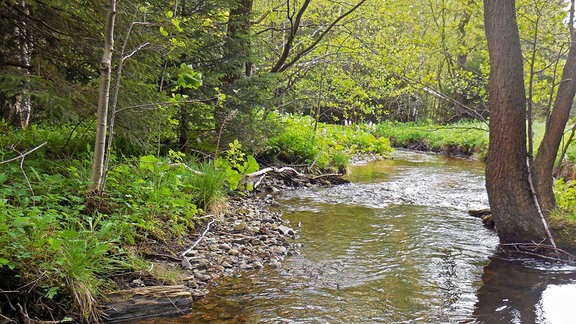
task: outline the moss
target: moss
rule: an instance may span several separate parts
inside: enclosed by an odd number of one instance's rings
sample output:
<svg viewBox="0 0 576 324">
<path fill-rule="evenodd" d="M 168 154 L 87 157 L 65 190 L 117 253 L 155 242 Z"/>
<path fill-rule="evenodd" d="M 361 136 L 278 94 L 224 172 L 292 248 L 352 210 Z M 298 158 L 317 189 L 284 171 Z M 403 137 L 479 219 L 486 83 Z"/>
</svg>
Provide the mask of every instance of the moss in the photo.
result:
<svg viewBox="0 0 576 324">
<path fill-rule="evenodd" d="M 576 221 L 568 219 L 559 213 L 554 213 L 549 219 L 549 226 L 557 246 L 563 249 L 572 251 L 576 251 Z"/>
</svg>

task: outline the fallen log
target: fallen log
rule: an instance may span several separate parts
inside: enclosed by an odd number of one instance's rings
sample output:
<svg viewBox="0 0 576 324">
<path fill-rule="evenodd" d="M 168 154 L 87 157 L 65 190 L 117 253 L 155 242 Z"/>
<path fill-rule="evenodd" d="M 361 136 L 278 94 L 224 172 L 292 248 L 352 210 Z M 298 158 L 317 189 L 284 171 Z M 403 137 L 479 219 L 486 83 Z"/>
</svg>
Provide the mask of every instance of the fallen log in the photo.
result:
<svg viewBox="0 0 576 324">
<path fill-rule="evenodd" d="M 491 214 L 491 210 L 490 208 L 486 208 L 484 209 L 474 210 L 470 210 L 469 209 L 468 214 L 474 217 L 481 218 L 482 216 L 489 215 Z"/>
<path fill-rule="evenodd" d="M 342 174 L 334 174 L 334 173 L 315 176 L 308 174 L 304 174 L 291 167 L 283 167 L 279 168 L 273 167 L 268 167 L 261 170 L 245 175 L 241 183 L 250 182 L 255 190 L 264 187 L 263 191 L 276 191 L 280 189 L 299 187 L 315 186 L 338 185 L 348 183 L 350 182 L 342 177 Z"/>
<path fill-rule="evenodd" d="M 117 323 L 126 321 L 139 320 L 154 317 L 167 317 L 184 315 L 190 312 L 194 298 L 193 291 L 188 287 L 184 285 L 174 285 L 170 286 L 160 286 L 140 287 L 116 292 L 109 296 L 110 301 L 102 308 L 107 315 L 104 322 L 111 323 Z"/>
</svg>

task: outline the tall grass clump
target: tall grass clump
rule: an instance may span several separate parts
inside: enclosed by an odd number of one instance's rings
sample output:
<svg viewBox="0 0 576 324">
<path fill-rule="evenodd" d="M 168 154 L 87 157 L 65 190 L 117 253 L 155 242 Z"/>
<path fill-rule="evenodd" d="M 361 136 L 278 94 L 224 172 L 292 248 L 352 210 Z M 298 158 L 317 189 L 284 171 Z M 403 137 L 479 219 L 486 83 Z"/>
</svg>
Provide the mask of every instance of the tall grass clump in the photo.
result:
<svg viewBox="0 0 576 324">
<path fill-rule="evenodd" d="M 191 187 L 192 191 L 193 201 L 199 208 L 209 213 L 218 214 L 226 204 L 227 191 L 226 190 L 226 184 L 227 178 L 225 170 L 220 169 L 209 163 L 199 163 L 190 167 L 193 169 L 198 171 L 196 172 L 191 172 L 186 179 L 187 184 Z"/>
</svg>

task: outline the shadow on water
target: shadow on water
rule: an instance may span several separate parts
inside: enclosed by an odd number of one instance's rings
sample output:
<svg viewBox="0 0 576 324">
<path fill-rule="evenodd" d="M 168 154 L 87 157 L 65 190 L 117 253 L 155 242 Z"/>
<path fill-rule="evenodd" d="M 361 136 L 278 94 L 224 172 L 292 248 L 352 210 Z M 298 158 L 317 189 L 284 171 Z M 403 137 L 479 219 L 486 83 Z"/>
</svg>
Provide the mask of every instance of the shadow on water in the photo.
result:
<svg viewBox="0 0 576 324">
<path fill-rule="evenodd" d="M 496 235 L 467 214 L 467 210 L 487 207 L 482 163 L 427 154 L 399 151 L 393 160 L 369 162 L 352 168 L 351 184 L 327 188 L 286 192 L 282 198 L 286 218 L 295 227 L 299 223 L 297 243 L 301 244 L 300 254 L 286 259 L 278 270 L 268 267 L 260 271 L 244 273 L 236 277 L 222 278 L 213 285 L 209 296 L 195 303 L 193 312 L 179 319 L 162 319 L 159 323 L 467 323 L 567 323 L 574 318 L 576 308 L 565 304 L 570 300 L 565 294 L 576 295 L 576 269 L 508 256 L 495 252 L 498 242 Z"/>
<path fill-rule="evenodd" d="M 473 315 L 477 323 L 574 323 L 576 319 L 576 308 L 573 302 L 576 291 L 576 268 L 571 266 L 552 264 L 528 258 L 524 259 L 517 256 L 511 256 L 502 252 L 497 252 L 490 258 L 490 262 L 484 269 L 482 277 L 482 285 L 477 293 L 478 301 Z"/>
</svg>

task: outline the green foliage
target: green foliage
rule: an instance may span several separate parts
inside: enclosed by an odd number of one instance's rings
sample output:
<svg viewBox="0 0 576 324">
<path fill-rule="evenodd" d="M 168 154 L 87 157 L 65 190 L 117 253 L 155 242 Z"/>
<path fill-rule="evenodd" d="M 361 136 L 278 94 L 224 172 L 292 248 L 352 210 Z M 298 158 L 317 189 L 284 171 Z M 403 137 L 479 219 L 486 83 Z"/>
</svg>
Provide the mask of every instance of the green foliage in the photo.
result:
<svg viewBox="0 0 576 324">
<path fill-rule="evenodd" d="M 294 164 L 304 163 L 320 170 L 331 170 L 336 172 L 345 170 L 351 156 L 357 154 L 374 154 L 386 157 L 393 151 L 387 138 L 374 136 L 374 127 L 367 125 L 340 126 L 321 123 L 318 124 L 318 130 L 314 132 L 314 121 L 309 117 L 287 116 L 284 120 L 286 124 L 285 131 L 279 135 L 270 139 L 268 144 L 271 148 L 263 154 L 263 158 L 285 163 Z"/>
<path fill-rule="evenodd" d="M 15 190 L 3 190 L 0 196 L 0 207 L 3 211 L 0 215 L 0 272 L 4 272 L 7 268 L 18 273 L 18 278 L 24 283 L 34 283 L 25 291 L 40 291 L 43 298 L 49 299 L 41 303 L 49 303 L 52 299 L 68 304 L 88 321 L 97 320 L 96 298 L 100 296 L 103 282 L 102 275 L 114 273 L 120 249 L 115 238 L 114 223 L 99 217 L 87 217 L 82 214 L 82 205 L 62 206 L 62 197 L 55 194 L 43 195 L 43 199 L 32 206 L 16 206 L 9 203 L 16 195 L 30 194 Z M 81 203 L 82 198 L 70 193 L 69 200 Z M 62 177 L 57 179 L 61 189 L 66 187 L 66 179 Z M 2 187 L 8 189 L 13 187 L 3 182 Z M 72 299 L 63 298 L 70 295 Z M 109 254 L 114 250 L 114 255 Z"/>
<path fill-rule="evenodd" d="M 562 179 L 560 179 L 555 181 L 554 186 L 554 190 L 556 198 L 557 204 L 558 209 L 564 214 L 563 217 L 568 219 L 576 223 L 576 181 L 570 181 L 566 182 Z"/>
<path fill-rule="evenodd" d="M 236 139 L 233 143 L 229 143 L 229 149 L 226 153 L 226 157 L 220 157 L 215 160 L 214 165 L 217 169 L 224 170 L 230 191 L 239 190 L 246 190 L 250 191 L 253 189 L 250 183 L 242 184 L 240 183 L 242 179 L 242 175 L 251 173 L 259 170 L 259 165 L 253 155 L 247 155 L 241 150 L 242 146 Z"/>
<path fill-rule="evenodd" d="M 296 117 L 286 117 L 284 120 L 285 125 L 282 133 L 270 139 L 267 145 L 271 147 L 264 155 L 270 156 L 273 161 L 296 164 L 303 163 L 309 164 L 315 160 L 320 151 L 320 144 L 311 124 L 311 118 L 305 117 L 300 118 Z"/>
<path fill-rule="evenodd" d="M 221 169 L 217 168 L 212 164 L 205 163 L 201 163 L 191 167 L 198 172 L 186 178 L 186 182 L 190 185 L 193 191 L 194 195 L 193 201 L 197 206 L 205 211 L 212 213 L 216 213 L 220 205 L 225 201 L 227 192 L 226 189 L 227 173 Z"/>
<path fill-rule="evenodd" d="M 177 86 L 187 89 L 187 88 L 192 89 L 196 89 L 202 85 L 202 74 L 198 72 L 194 71 L 193 67 L 184 63 L 182 63 L 179 70 L 177 82 Z"/>
<path fill-rule="evenodd" d="M 424 123 L 399 123 L 387 122 L 378 125 L 376 132 L 381 136 L 390 138 L 393 146 L 400 147 L 451 153 L 455 153 L 469 155 L 476 155 L 481 158 L 485 157 L 488 144 L 488 134 L 487 125 L 480 122 L 469 122 L 463 121 L 458 123 L 449 125 L 439 125 Z"/>
<path fill-rule="evenodd" d="M 193 186 L 187 181 L 187 177 L 194 176 L 194 172 L 182 164 L 171 165 L 171 160 L 159 158 L 152 155 L 147 155 L 140 158 L 138 167 L 128 164 L 123 164 L 110 171 L 108 179 L 110 199 L 117 204 L 117 211 L 111 216 L 123 224 L 120 228 L 126 240 L 134 242 L 141 237 L 151 236 L 163 240 L 173 237 L 179 237 L 194 226 L 194 217 L 198 212 L 195 202 L 196 197 Z"/>
<path fill-rule="evenodd" d="M 57 161 L 44 158 L 54 156 L 52 145 L 47 145 L 25 157 L 21 170 L 19 160 L 3 164 L 0 172 L 0 275 L 11 279 L 0 283 L 0 290 L 15 290 L 27 284 L 22 298 L 36 298 L 30 303 L 51 305 L 52 309 L 62 309 L 52 304 L 57 303 L 81 317 L 85 322 L 95 322 L 98 312 L 96 307 L 103 288 L 109 285 L 110 277 L 117 271 L 129 269 L 135 266 L 135 256 L 125 252 L 133 245 L 148 237 L 159 239 L 177 239 L 193 230 L 195 216 L 200 212 L 199 208 L 207 210 L 214 204 L 222 201 L 226 192 L 224 171 L 207 164 L 188 166 L 184 164 L 186 156 L 179 152 L 169 151 L 170 159 L 146 155 L 136 161 L 113 156 L 110 164 L 116 164 L 108 173 L 107 195 L 103 197 L 86 197 L 85 191 L 89 177 L 90 154 L 75 154 L 86 159 Z M 3 161 L 25 151 L 37 139 L 28 132 L 34 131 L 61 144 L 63 135 L 68 135 L 55 128 L 41 128 L 36 126 L 24 131 L 14 131 L 2 137 L 0 154 Z M 254 160 L 246 157 L 246 163 L 236 164 L 250 171 Z"/>
<path fill-rule="evenodd" d="M 45 124 L 39 125 L 35 124 L 24 130 L 18 131 L 8 128 L 7 133 L 0 137 L 0 157 L 7 159 L 13 156 L 17 156 L 20 152 L 24 152 L 33 148 L 45 142 L 47 144 L 40 150 L 35 153 L 36 156 L 43 155 L 49 158 L 83 158 L 88 157 L 89 148 L 93 145 L 94 130 L 86 124 L 56 126 Z"/>
</svg>

